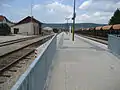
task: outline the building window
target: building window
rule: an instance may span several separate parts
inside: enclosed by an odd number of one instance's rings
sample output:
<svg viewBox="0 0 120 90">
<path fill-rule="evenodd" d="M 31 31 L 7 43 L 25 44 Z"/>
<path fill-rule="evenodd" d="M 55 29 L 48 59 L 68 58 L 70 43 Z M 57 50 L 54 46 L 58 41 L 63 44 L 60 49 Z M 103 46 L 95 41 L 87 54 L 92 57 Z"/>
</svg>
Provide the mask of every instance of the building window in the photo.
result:
<svg viewBox="0 0 120 90">
<path fill-rule="evenodd" d="M 18 34 L 19 30 L 19 28 L 14 28 L 14 34 Z"/>
</svg>

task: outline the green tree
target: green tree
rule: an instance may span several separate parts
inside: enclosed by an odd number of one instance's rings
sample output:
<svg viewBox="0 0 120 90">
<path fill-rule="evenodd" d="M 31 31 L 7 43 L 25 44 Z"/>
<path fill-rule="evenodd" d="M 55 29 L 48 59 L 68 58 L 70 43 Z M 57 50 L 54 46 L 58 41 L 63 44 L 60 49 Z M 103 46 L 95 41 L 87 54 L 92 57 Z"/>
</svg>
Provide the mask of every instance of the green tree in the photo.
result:
<svg viewBox="0 0 120 90">
<path fill-rule="evenodd" d="M 109 22 L 109 25 L 120 24 L 120 10 L 118 8 L 114 13 L 114 14 L 111 18 Z"/>
<path fill-rule="evenodd" d="M 11 33 L 11 29 L 8 25 L 4 23 L 0 23 L 0 35 L 9 35 Z"/>
</svg>

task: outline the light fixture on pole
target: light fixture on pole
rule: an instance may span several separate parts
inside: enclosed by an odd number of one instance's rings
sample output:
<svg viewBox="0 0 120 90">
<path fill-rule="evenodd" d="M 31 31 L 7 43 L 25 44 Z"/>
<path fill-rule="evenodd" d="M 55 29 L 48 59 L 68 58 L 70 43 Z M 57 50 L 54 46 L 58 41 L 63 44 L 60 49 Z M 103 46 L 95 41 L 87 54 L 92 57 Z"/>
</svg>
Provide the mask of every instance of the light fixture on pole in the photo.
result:
<svg viewBox="0 0 120 90">
<path fill-rule="evenodd" d="M 76 0 L 74 0 L 74 5 L 73 12 L 73 16 L 72 20 L 73 20 L 72 33 L 72 41 L 74 41 L 74 36 L 75 24 L 76 12 L 75 12 Z"/>
</svg>

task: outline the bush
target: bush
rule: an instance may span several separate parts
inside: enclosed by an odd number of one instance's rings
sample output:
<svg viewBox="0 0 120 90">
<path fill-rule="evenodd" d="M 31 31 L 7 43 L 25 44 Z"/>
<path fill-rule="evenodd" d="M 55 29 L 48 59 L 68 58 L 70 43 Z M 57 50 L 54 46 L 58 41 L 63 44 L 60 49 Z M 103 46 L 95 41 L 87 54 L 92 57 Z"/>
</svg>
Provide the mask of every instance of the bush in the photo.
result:
<svg viewBox="0 0 120 90">
<path fill-rule="evenodd" d="M 11 33 L 11 29 L 7 24 L 3 23 L 2 23 L 0 25 L 0 35 L 9 35 Z"/>
</svg>

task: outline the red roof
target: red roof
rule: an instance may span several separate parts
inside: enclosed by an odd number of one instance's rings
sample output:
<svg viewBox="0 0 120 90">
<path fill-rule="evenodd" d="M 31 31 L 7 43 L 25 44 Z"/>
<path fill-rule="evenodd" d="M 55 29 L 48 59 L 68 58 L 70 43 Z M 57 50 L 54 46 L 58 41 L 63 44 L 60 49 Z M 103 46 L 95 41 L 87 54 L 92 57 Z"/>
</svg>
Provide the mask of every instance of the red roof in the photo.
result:
<svg viewBox="0 0 120 90">
<path fill-rule="evenodd" d="M 4 20 L 9 23 L 14 24 L 16 24 L 12 22 L 5 17 L 6 16 L 0 15 L 0 21 L 3 22 Z"/>
<path fill-rule="evenodd" d="M 0 21 L 3 21 L 5 17 L 1 15 L 0 16 Z"/>
</svg>

